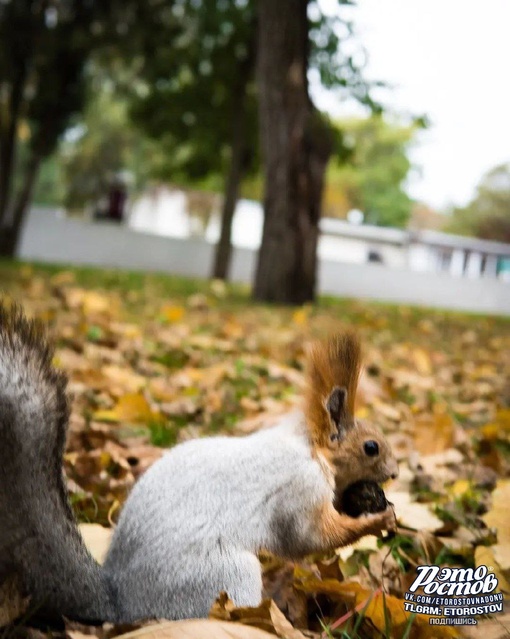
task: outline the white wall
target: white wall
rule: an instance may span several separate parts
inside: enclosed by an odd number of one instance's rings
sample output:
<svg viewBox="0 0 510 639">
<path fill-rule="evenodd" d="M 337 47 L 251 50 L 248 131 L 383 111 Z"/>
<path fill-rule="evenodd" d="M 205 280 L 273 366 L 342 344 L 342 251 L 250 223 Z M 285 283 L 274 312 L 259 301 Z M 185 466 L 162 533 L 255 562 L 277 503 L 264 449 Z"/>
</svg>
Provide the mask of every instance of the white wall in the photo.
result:
<svg viewBox="0 0 510 639">
<path fill-rule="evenodd" d="M 39 209 L 31 211 L 23 231 L 19 254 L 21 259 L 45 262 L 77 264 L 164 272 L 195 277 L 208 277 L 212 263 L 214 246 L 204 241 L 189 239 L 182 240 L 151 235 L 108 223 L 96 223 L 59 217 L 55 213 Z M 510 286 L 498 280 L 474 280 L 453 278 L 445 274 L 421 273 L 374 264 L 350 264 L 322 259 L 319 270 L 319 291 L 331 295 L 407 303 L 487 313 L 510 315 Z M 257 254 L 250 249 L 234 248 L 231 279 L 238 282 L 251 283 Z"/>
</svg>

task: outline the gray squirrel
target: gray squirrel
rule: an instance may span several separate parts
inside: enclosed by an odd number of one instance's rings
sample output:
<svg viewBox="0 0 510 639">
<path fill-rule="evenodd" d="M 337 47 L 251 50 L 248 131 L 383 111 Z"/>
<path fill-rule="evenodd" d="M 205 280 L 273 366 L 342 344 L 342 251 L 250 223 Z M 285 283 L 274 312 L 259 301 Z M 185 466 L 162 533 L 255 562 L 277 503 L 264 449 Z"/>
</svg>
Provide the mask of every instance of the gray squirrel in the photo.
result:
<svg viewBox="0 0 510 639">
<path fill-rule="evenodd" d="M 116 623 L 155 618 L 175 619 L 206 616 L 219 591 L 226 591 L 237 605 L 257 606 L 262 598 L 261 568 L 256 554 L 263 548 L 283 557 L 295 558 L 349 544 L 366 535 L 394 529 L 394 514 L 390 505 L 382 512 L 352 518 L 334 508 L 334 498 L 355 481 L 366 479 L 381 482 L 397 475 L 398 466 L 380 430 L 354 419 L 354 401 L 360 366 L 360 349 L 356 337 L 349 332 L 315 344 L 308 353 L 304 411 L 284 417 L 275 426 L 247 436 L 203 438 L 178 445 L 163 456 L 136 483 L 123 508 L 104 566 L 99 566 L 86 549 L 69 504 L 62 463 L 69 413 L 65 376 L 52 366 L 52 351 L 40 325 L 27 319 L 20 309 L 0 305 L 0 581 L 15 574 L 32 605 L 53 615 L 87 623 L 107 621 Z"/>
</svg>

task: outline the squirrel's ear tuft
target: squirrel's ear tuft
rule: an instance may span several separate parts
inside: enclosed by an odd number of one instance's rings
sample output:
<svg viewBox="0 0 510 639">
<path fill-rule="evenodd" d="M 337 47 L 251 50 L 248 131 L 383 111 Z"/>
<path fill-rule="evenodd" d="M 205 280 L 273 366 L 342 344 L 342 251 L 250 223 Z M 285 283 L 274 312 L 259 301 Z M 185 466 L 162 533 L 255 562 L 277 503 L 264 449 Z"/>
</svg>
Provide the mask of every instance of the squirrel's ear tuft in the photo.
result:
<svg viewBox="0 0 510 639">
<path fill-rule="evenodd" d="M 305 401 L 305 415 L 314 443 L 319 446 L 327 446 L 332 440 L 342 438 L 345 430 L 353 422 L 355 397 L 360 372 L 361 360 L 361 350 L 358 338 L 352 331 L 333 336 L 327 341 L 314 343 L 308 351 L 306 376 L 307 386 Z"/>
</svg>

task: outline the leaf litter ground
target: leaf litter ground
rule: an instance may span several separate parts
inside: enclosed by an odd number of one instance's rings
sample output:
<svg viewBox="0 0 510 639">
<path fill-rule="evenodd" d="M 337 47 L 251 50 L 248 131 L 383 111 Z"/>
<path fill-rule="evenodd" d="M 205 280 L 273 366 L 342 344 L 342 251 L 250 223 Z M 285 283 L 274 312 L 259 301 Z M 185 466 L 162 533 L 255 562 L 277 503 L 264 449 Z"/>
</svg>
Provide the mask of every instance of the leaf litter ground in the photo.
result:
<svg viewBox="0 0 510 639">
<path fill-rule="evenodd" d="M 72 501 L 91 551 L 101 560 L 107 547 L 109 532 L 134 481 L 160 456 L 163 448 L 191 438 L 219 433 L 246 434 L 275 421 L 282 414 L 299 406 L 305 345 L 310 339 L 349 327 L 357 328 L 365 347 L 364 369 L 357 400 L 357 416 L 376 422 L 386 431 L 400 462 L 400 478 L 385 489 L 395 506 L 400 526 L 396 538 L 385 543 L 368 536 L 352 547 L 293 563 L 262 554 L 266 599 L 258 609 L 237 609 L 223 596 L 211 610 L 212 621 L 141 628 L 133 636 L 175 637 L 272 636 L 289 637 L 456 637 L 456 630 L 429 626 L 427 616 L 404 613 L 402 599 L 420 564 L 434 564 L 469 567 L 489 562 L 498 576 L 501 589 L 510 596 L 510 516 L 510 322 L 505 319 L 324 298 L 317 305 L 292 309 L 253 304 L 243 288 L 156 275 L 4 263 L 0 267 L 1 295 L 23 303 L 27 312 L 45 321 L 57 345 L 55 363 L 69 374 L 73 405 L 65 464 Z M 509 636 L 507 615 L 480 621 L 468 636 L 490 638 Z M 93 631 L 99 636 L 117 636 L 126 630 L 107 626 Z M 85 629 L 69 625 L 68 636 L 79 639 Z"/>
</svg>

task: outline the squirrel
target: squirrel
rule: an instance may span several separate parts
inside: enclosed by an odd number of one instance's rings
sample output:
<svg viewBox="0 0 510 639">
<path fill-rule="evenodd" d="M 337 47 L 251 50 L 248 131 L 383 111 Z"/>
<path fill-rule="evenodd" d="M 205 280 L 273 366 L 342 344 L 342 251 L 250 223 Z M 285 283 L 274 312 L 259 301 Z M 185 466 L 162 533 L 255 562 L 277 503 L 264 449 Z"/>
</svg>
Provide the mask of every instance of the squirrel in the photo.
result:
<svg viewBox="0 0 510 639">
<path fill-rule="evenodd" d="M 258 606 L 262 597 L 261 567 L 256 553 L 263 548 L 282 557 L 296 558 L 350 544 L 366 534 L 379 534 L 394 527 L 394 513 L 389 504 L 383 512 L 352 518 L 334 508 L 335 495 L 359 479 L 383 482 L 399 473 L 397 463 L 381 431 L 354 418 L 354 400 L 360 367 L 360 347 L 356 336 L 349 332 L 313 346 L 308 353 L 304 410 L 281 418 L 277 425 L 243 437 L 211 437 L 181 443 L 169 451 L 139 479 L 125 502 L 103 567 L 98 565 L 86 549 L 69 503 L 62 464 L 70 408 L 66 392 L 66 377 L 52 366 L 52 352 L 40 324 L 26 318 L 19 307 L 0 306 L 0 581 L 15 574 L 34 607 L 44 610 L 48 617 L 65 618 L 91 624 L 104 622 L 126 623 L 144 619 L 205 617 L 220 591 L 226 591 L 237 606 Z"/>
</svg>

